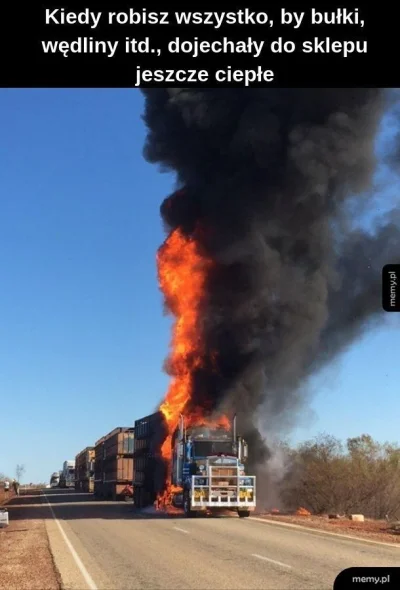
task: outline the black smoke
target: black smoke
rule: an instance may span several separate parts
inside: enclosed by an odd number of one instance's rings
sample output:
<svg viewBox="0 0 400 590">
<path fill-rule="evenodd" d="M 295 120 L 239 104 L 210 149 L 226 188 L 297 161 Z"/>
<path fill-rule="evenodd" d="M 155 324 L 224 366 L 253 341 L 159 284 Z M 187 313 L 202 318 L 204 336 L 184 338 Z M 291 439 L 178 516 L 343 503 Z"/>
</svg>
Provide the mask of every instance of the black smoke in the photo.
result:
<svg viewBox="0 0 400 590">
<path fill-rule="evenodd" d="M 202 310 L 202 336 L 209 351 L 217 351 L 217 372 L 210 358 L 204 358 L 204 368 L 195 372 L 194 404 L 212 409 L 229 408 L 236 411 L 258 461 L 267 458 L 267 450 L 256 427 L 260 415 L 272 424 L 300 406 L 306 379 L 351 344 L 369 326 L 382 319 L 380 284 L 382 266 L 389 262 L 400 262 L 398 218 L 382 220 L 374 232 L 357 230 L 348 202 L 373 198 L 373 175 L 376 167 L 375 138 L 390 97 L 381 89 L 155 89 L 145 90 L 145 122 L 148 129 L 145 156 L 149 162 L 161 164 L 163 169 L 176 171 L 179 192 L 164 201 L 160 211 L 168 231 L 178 228 L 195 238 L 205 253 L 216 262 L 208 278 L 207 293 Z"/>
</svg>

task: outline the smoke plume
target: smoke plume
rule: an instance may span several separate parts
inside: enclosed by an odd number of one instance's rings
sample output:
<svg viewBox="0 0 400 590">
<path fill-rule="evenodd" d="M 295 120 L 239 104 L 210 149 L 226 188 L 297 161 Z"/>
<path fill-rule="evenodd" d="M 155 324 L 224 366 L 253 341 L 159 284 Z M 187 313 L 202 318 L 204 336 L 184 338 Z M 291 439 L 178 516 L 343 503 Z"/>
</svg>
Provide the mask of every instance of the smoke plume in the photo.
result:
<svg viewBox="0 0 400 590">
<path fill-rule="evenodd" d="M 400 262 L 398 218 L 382 220 L 374 232 L 365 233 L 355 227 L 347 212 L 349 199 L 369 199 L 376 165 L 375 148 L 376 134 L 387 104 L 384 89 L 145 89 L 145 122 L 148 129 L 145 156 L 149 162 L 161 164 L 163 170 L 176 171 L 178 192 L 164 201 L 160 211 L 167 231 L 179 228 L 182 233 L 195 239 L 204 254 L 214 262 L 208 276 L 201 311 L 203 337 L 207 350 L 218 352 L 212 359 L 206 356 L 194 376 L 195 384 L 191 404 L 213 410 L 234 409 L 259 462 L 268 457 L 267 448 L 256 426 L 261 414 L 267 422 L 276 422 L 300 406 L 305 383 L 310 376 L 347 347 L 382 314 L 380 287 L 382 266 L 389 262 Z"/>
</svg>

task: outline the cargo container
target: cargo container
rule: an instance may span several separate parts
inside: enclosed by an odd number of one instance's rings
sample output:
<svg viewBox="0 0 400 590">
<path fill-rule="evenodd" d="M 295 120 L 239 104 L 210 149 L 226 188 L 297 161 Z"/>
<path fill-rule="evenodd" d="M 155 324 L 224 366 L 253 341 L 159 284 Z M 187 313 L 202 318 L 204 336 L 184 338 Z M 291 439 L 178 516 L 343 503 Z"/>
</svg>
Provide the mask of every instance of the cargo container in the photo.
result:
<svg viewBox="0 0 400 590">
<path fill-rule="evenodd" d="M 133 486 L 134 502 L 136 507 L 141 508 L 150 505 L 154 503 L 159 493 L 162 493 L 166 478 L 166 465 L 161 457 L 161 447 L 167 435 L 167 429 L 164 417 L 160 411 L 135 421 L 134 458 L 134 469 Z"/>
<path fill-rule="evenodd" d="M 121 499 L 132 493 L 133 469 L 134 437 L 134 427 L 118 427 L 105 436 L 98 440 L 95 444 L 94 453 L 95 457 L 94 476 L 94 494 L 97 499 Z"/>
<path fill-rule="evenodd" d="M 100 497 L 101 485 L 103 481 L 103 448 L 102 444 L 105 438 L 103 435 L 99 440 L 95 442 L 94 451 L 95 458 L 94 467 L 94 494 L 96 497 Z"/>
<path fill-rule="evenodd" d="M 87 447 L 75 456 L 75 490 L 80 492 L 93 493 L 94 489 L 94 447 Z"/>
</svg>

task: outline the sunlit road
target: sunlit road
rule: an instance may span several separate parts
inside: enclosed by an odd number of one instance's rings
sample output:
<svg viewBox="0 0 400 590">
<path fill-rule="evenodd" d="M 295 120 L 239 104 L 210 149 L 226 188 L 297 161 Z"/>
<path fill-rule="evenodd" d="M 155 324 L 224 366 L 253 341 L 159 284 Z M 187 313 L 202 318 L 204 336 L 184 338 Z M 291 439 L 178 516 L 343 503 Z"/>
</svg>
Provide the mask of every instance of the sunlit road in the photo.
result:
<svg viewBox="0 0 400 590">
<path fill-rule="evenodd" d="M 50 504 L 48 526 L 51 548 L 66 589 L 128 589 L 153 590 L 186 589 L 272 590 L 332 588 L 335 577 L 344 568 L 355 566 L 398 566 L 400 559 L 400 548 L 391 547 L 289 528 L 236 517 L 187 519 L 182 517 L 137 516 L 130 504 L 110 502 L 96 502 L 88 495 L 46 489 L 46 497 Z M 53 515 L 61 525 L 62 533 Z"/>
</svg>

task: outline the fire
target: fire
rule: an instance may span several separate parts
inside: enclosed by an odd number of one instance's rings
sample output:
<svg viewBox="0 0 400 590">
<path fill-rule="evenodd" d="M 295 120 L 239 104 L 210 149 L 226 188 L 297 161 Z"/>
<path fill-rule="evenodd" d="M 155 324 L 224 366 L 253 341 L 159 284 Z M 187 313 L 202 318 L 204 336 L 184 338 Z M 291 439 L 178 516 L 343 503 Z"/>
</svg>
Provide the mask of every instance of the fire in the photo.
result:
<svg viewBox="0 0 400 590">
<path fill-rule="evenodd" d="M 298 516 L 309 516 L 312 514 L 308 510 L 303 507 L 299 507 L 296 512 L 295 514 Z"/>
<path fill-rule="evenodd" d="M 167 482 L 167 486 L 163 494 L 159 494 L 156 501 L 156 506 L 158 510 L 167 506 L 171 504 L 172 494 L 175 493 L 182 493 L 182 488 L 178 486 L 175 486 Z"/>
<path fill-rule="evenodd" d="M 215 363 L 216 353 L 206 349 L 203 338 L 201 308 L 206 295 L 206 283 L 209 273 L 213 266 L 213 261 L 204 254 L 195 238 L 185 236 L 179 229 L 172 232 L 158 251 L 157 262 L 159 283 L 169 309 L 175 317 L 171 346 L 171 352 L 167 362 L 167 369 L 172 378 L 170 385 L 164 400 L 159 409 L 165 417 L 169 433 L 162 446 L 161 452 L 164 459 L 168 461 L 170 469 L 172 435 L 178 425 L 180 416 L 192 398 L 195 371 L 202 366 L 204 357 Z M 185 416 L 186 425 L 197 425 L 229 427 L 229 420 L 224 416 L 214 420 L 206 416 L 205 408 L 191 408 L 190 415 Z M 158 507 L 170 503 L 171 493 L 182 491 L 171 486 L 169 473 L 164 494 L 157 499 Z"/>
<path fill-rule="evenodd" d="M 164 458 L 169 459 L 171 455 L 171 436 L 179 421 L 179 417 L 191 397 L 193 386 L 193 373 L 195 369 L 201 366 L 204 350 L 201 334 L 201 327 L 200 306 L 205 294 L 205 284 L 208 273 L 212 266 L 212 261 L 201 253 L 198 245 L 194 239 L 186 237 L 180 230 L 176 230 L 170 234 L 158 253 L 158 274 L 160 287 L 164 294 L 169 308 L 176 318 L 173 330 L 170 356 L 168 360 L 168 370 L 172 376 L 172 380 L 165 398 L 160 408 L 166 419 L 169 435 L 163 445 L 162 454 Z"/>
</svg>

